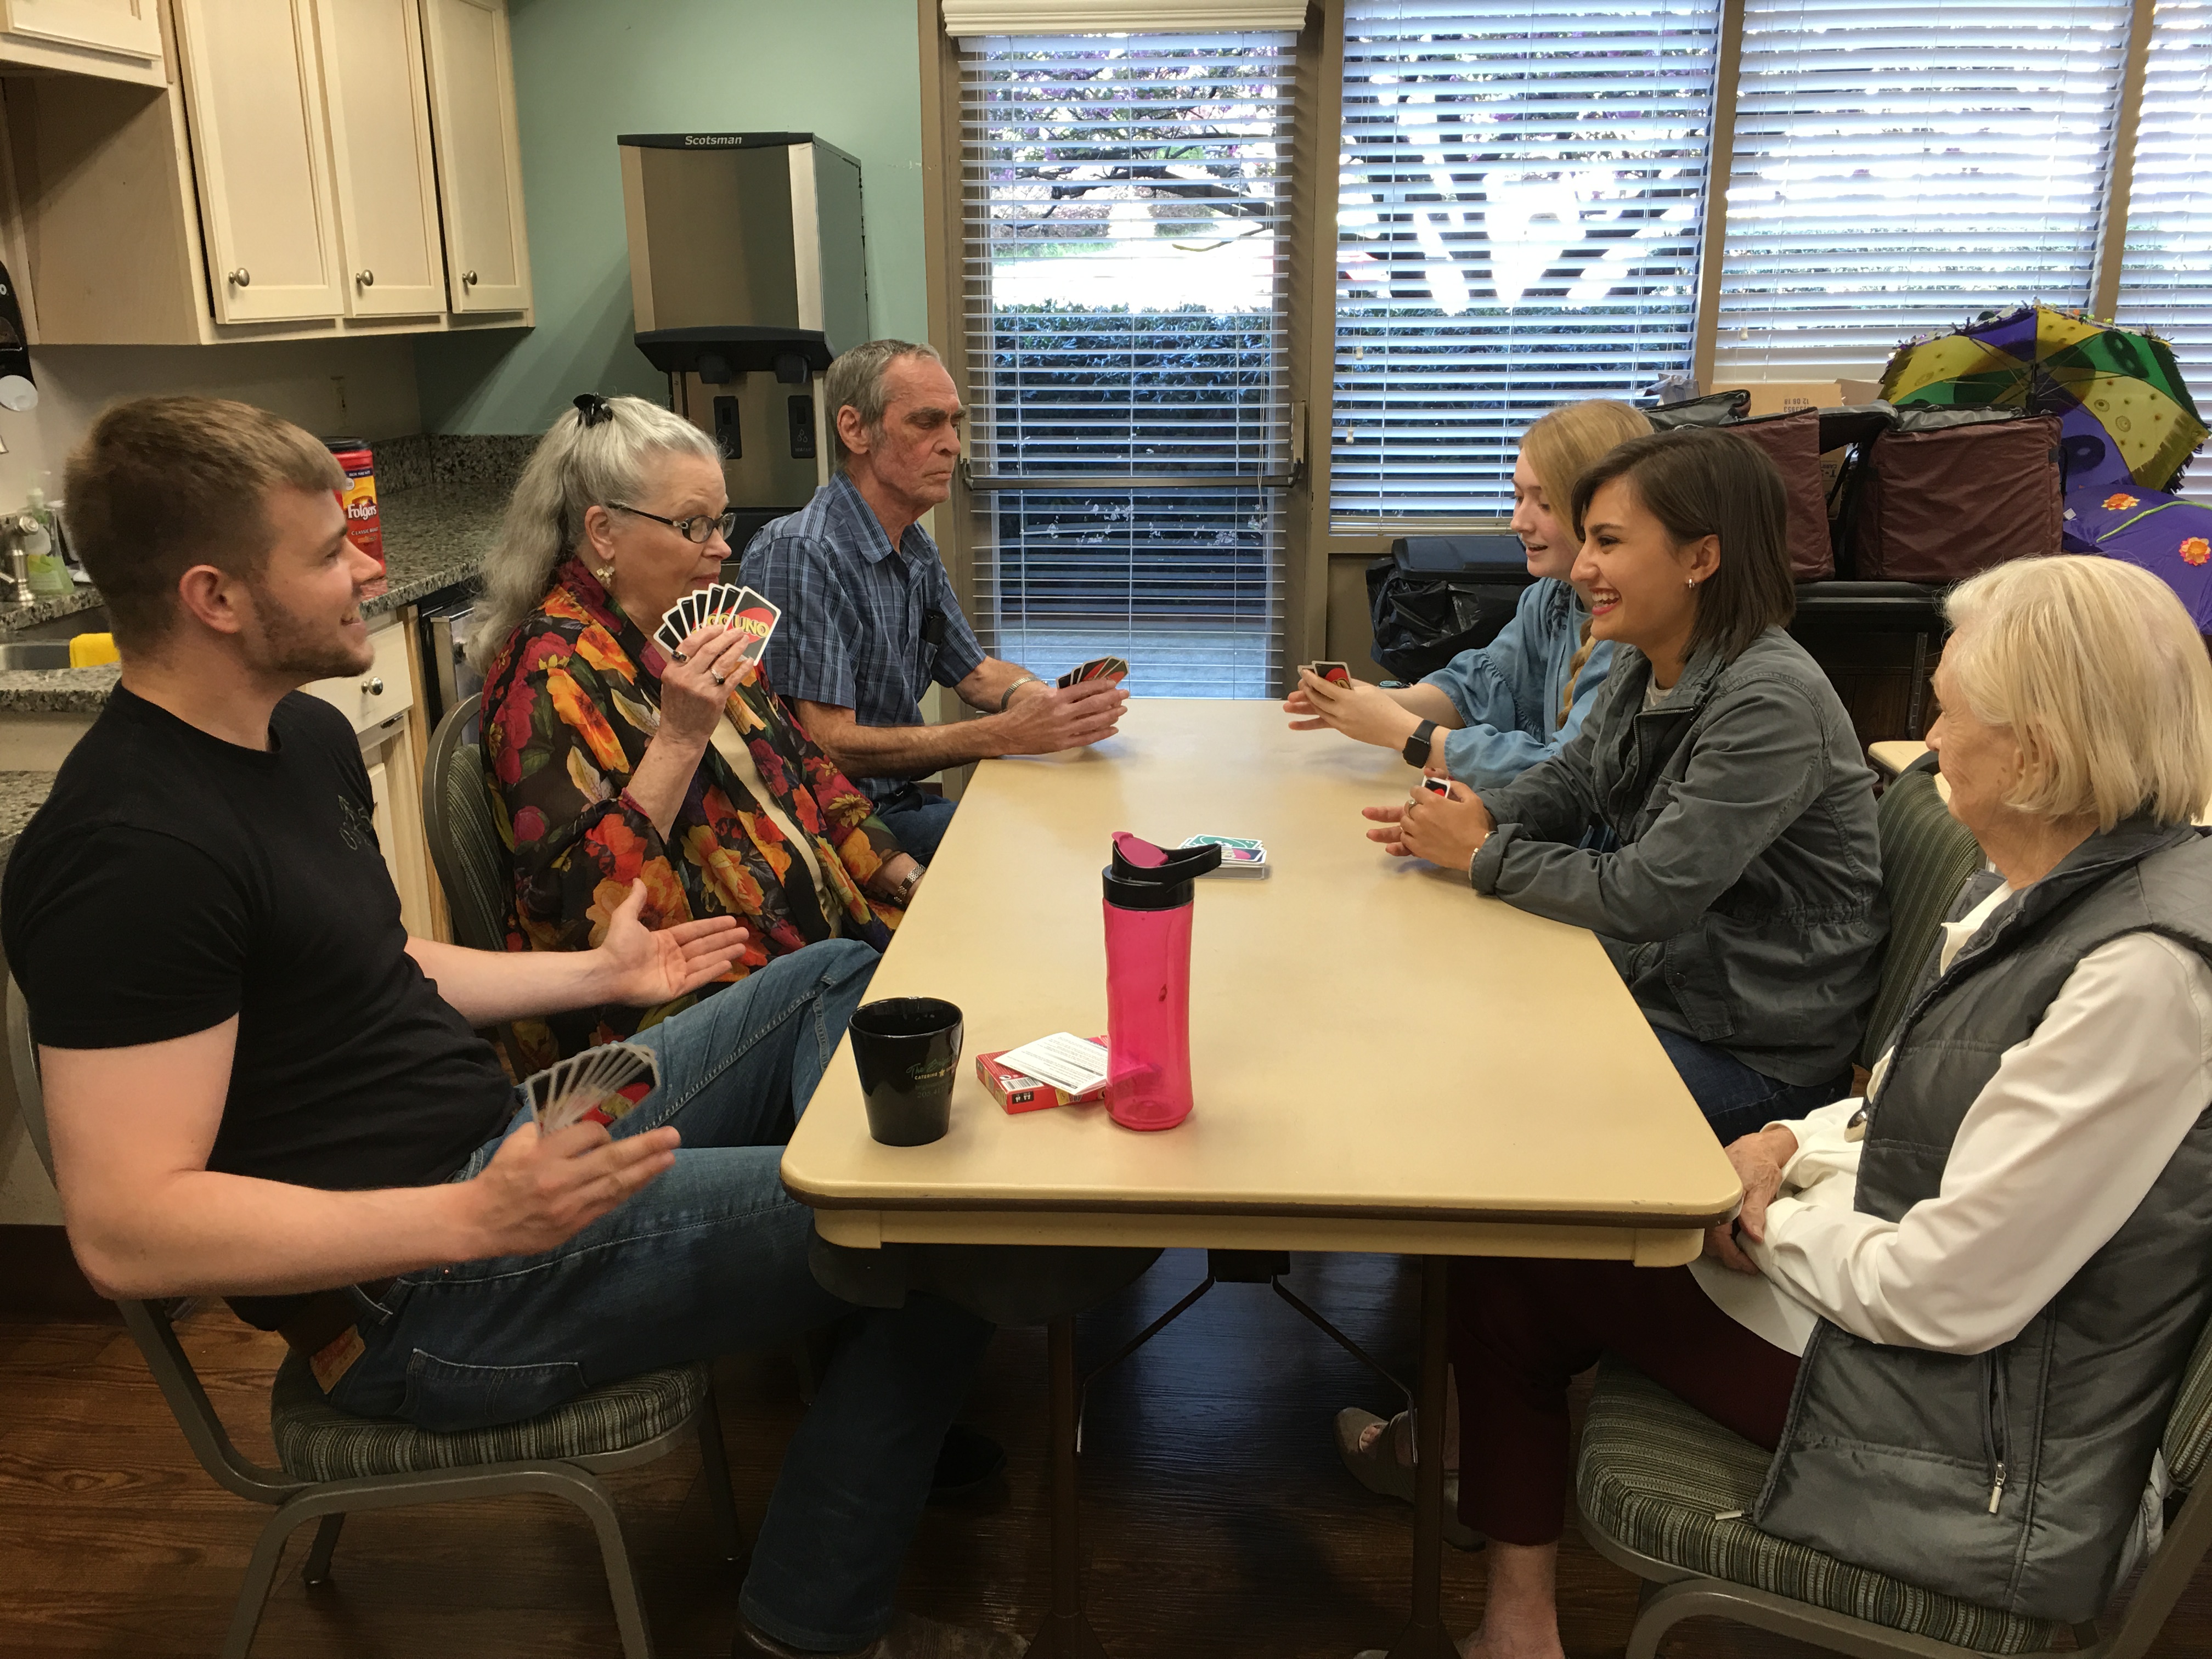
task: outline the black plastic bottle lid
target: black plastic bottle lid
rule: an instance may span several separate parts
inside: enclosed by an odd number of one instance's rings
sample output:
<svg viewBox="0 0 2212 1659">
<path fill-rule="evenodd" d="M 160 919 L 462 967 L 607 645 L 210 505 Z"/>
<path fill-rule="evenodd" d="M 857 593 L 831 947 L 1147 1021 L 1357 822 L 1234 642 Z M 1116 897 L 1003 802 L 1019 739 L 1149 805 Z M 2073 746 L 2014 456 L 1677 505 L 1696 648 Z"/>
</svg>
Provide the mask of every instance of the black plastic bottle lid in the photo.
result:
<svg viewBox="0 0 2212 1659">
<path fill-rule="evenodd" d="M 1115 835 L 1113 862 L 1101 872 L 1105 899 L 1118 908 L 1133 910 L 1164 910 L 1185 907 L 1193 902 L 1193 880 L 1218 867 L 1223 849 L 1216 844 L 1166 851 L 1124 831 Z"/>
</svg>

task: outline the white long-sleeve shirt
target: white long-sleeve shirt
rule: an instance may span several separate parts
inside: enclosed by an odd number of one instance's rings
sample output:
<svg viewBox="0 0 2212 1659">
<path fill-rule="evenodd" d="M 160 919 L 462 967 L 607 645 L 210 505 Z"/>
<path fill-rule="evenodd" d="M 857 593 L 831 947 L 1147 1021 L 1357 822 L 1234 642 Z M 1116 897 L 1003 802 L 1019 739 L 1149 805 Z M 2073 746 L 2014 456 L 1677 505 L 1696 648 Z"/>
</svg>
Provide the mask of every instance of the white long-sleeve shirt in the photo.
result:
<svg viewBox="0 0 2212 1659">
<path fill-rule="evenodd" d="M 1846 1098 L 1789 1125 L 1800 1143 L 1767 1214 L 1765 1243 L 1743 1243 L 1759 1274 L 1736 1273 L 1708 1256 L 1692 1270 L 1716 1305 L 1767 1341 L 1802 1354 L 1821 1316 L 1868 1340 L 1962 1354 L 1979 1353 L 2015 1336 L 2135 1212 L 2212 1097 L 2212 967 L 2189 948 L 2145 933 L 2102 945 L 2079 962 L 2032 1036 L 2009 1048 L 1963 1118 L 1936 1196 L 1916 1204 L 1895 1224 L 1852 1208 L 1862 1143 L 1845 1139 L 1847 1121 L 1863 1103 Z M 2012 894 L 2002 887 L 1960 922 L 1945 924 L 1943 968 Z M 1869 1092 L 1878 1093 L 1887 1054 Z"/>
</svg>

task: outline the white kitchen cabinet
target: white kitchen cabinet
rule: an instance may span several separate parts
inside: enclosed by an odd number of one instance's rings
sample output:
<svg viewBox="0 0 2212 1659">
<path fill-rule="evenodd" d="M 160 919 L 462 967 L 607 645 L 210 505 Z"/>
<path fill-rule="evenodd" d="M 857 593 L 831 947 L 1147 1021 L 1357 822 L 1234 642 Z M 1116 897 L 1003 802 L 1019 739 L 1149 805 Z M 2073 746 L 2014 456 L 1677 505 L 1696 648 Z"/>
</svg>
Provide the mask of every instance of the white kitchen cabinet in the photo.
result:
<svg viewBox="0 0 2212 1659">
<path fill-rule="evenodd" d="M 530 289 L 508 24 L 504 0 L 421 0 L 444 227 L 451 310 L 461 313 L 519 310 L 530 305 Z"/>
<path fill-rule="evenodd" d="M 410 935 L 435 936 L 427 853 L 423 839 L 420 786 L 421 760 L 416 754 L 410 712 L 416 702 L 415 673 L 410 651 L 412 623 L 388 617 L 370 636 L 374 654 L 370 666 L 361 673 L 314 681 L 301 689 L 327 702 L 347 717 L 359 738 L 371 780 L 378 842 L 400 898 L 403 921 Z"/>
<path fill-rule="evenodd" d="M 163 53 L 158 0 L 0 0 L 0 64 L 161 85 Z"/>
<path fill-rule="evenodd" d="M 309 0 L 175 0 L 181 63 L 216 321 L 234 323 L 337 318 L 347 309 L 330 173 L 313 10 Z"/>
<path fill-rule="evenodd" d="M 42 345 L 208 343 L 528 326 L 532 320 L 506 10 L 481 0 L 83 0 L 86 5 L 140 4 L 158 21 L 173 86 L 156 58 L 153 85 L 75 76 L 5 76 L 11 36 L 0 31 L 0 85 L 21 222 L 19 280 Z"/>
<path fill-rule="evenodd" d="M 357 317 L 435 314 L 447 307 L 425 65 L 416 0 L 314 0 L 349 314 Z"/>
</svg>

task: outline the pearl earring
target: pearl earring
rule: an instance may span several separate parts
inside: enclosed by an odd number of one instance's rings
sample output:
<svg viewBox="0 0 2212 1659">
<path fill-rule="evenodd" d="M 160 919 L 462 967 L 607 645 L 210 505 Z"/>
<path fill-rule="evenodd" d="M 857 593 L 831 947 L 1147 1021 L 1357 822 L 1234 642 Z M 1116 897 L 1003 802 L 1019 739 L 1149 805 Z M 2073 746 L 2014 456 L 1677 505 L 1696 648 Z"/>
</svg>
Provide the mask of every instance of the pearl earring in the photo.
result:
<svg viewBox="0 0 2212 1659">
<path fill-rule="evenodd" d="M 1696 585 L 1696 579 L 1693 577 L 1686 579 L 1686 587 L 1690 587 L 1693 588 Z"/>
</svg>

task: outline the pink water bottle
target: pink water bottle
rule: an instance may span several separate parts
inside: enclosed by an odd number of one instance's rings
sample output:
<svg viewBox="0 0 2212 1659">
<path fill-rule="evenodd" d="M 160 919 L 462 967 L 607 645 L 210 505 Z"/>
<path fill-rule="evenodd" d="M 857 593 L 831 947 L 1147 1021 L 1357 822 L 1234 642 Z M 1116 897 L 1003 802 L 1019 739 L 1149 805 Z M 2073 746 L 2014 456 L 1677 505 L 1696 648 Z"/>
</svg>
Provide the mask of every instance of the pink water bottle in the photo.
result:
<svg viewBox="0 0 2212 1659">
<path fill-rule="evenodd" d="M 1125 831 L 1115 835 L 1113 864 L 1103 872 L 1109 1007 L 1108 1112 L 1116 1122 L 1135 1130 L 1166 1129 L 1181 1123 L 1193 1109 L 1188 1030 L 1189 965 L 1194 903 L 1193 879 L 1219 866 L 1221 848 L 1212 845 L 1169 852 Z"/>
</svg>

